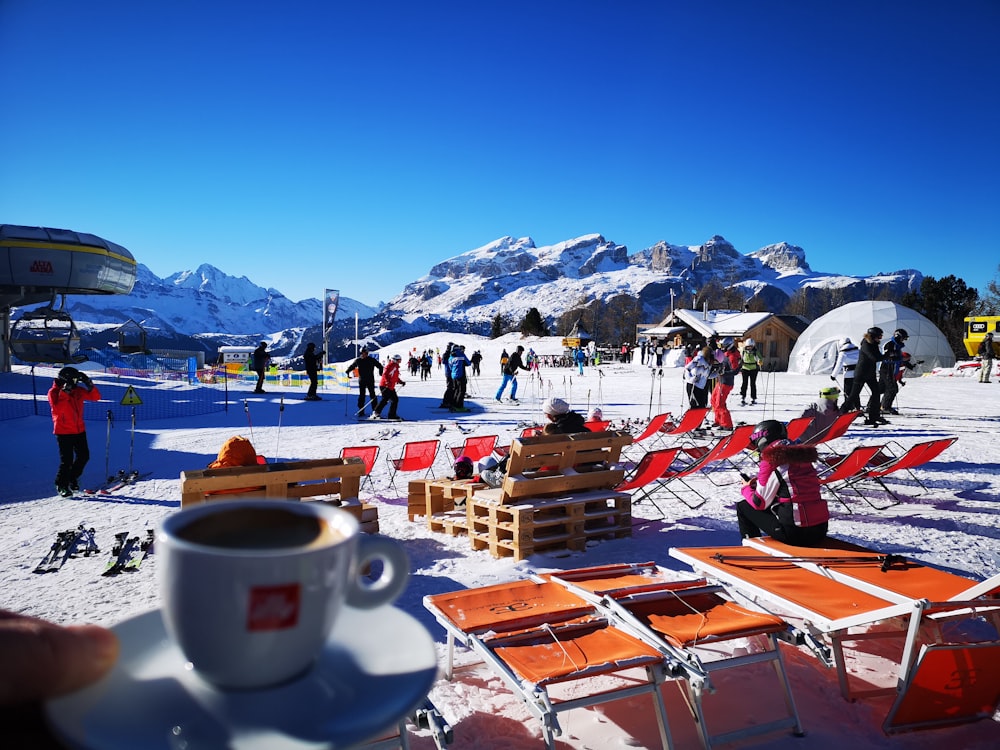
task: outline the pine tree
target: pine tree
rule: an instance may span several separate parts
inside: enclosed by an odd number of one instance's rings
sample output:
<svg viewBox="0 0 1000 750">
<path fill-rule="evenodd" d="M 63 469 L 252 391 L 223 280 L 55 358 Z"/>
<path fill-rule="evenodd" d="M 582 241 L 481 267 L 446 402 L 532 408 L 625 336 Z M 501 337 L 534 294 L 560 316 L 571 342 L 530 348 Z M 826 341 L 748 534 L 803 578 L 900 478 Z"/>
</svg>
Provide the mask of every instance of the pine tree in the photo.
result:
<svg viewBox="0 0 1000 750">
<path fill-rule="evenodd" d="M 520 325 L 520 331 L 522 335 L 549 336 L 549 331 L 536 307 L 531 307 Z"/>
</svg>

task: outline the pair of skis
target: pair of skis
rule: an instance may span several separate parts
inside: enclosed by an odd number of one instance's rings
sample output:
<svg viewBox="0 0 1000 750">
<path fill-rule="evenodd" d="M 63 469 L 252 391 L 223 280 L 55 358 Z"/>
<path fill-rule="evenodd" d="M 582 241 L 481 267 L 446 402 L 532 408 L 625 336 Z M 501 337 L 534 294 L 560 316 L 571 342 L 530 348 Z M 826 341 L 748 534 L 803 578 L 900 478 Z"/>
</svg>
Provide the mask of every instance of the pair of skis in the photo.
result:
<svg viewBox="0 0 1000 750">
<path fill-rule="evenodd" d="M 115 543 L 112 549 L 111 556 L 107 563 L 102 576 L 108 577 L 117 575 L 122 572 L 136 572 L 148 555 L 152 553 L 155 532 L 148 528 L 146 538 L 141 540 L 139 536 L 129 536 L 129 532 L 120 532 L 115 534 Z"/>
<path fill-rule="evenodd" d="M 85 528 L 85 524 L 81 524 L 74 530 L 70 529 L 58 533 L 57 537 L 46 554 L 32 572 L 40 574 L 59 571 L 69 558 L 80 555 L 89 556 L 100 552 L 95 539 L 95 528 Z"/>
<path fill-rule="evenodd" d="M 117 475 L 109 477 L 106 483 L 98 488 L 84 490 L 85 494 L 90 495 L 107 495 L 131 485 L 135 484 L 138 480 L 150 475 L 152 473 L 140 474 L 137 469 L 128 472 L 121 470 Z"/>
</svg>

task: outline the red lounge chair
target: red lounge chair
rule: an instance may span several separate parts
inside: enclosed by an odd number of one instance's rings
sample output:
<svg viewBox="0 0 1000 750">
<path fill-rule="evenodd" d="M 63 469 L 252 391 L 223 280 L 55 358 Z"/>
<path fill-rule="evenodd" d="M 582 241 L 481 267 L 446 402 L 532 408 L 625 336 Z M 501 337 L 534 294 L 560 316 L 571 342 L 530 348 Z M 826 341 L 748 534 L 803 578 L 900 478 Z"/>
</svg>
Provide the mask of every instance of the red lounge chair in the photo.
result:
<svg viewBox="0 0 1000 750">
<path fill-rule="evenodd" d="M 594 420 L 585 422 L 586 429 L 592 432 L 603 432 L 608 430 L 611 424 L 611 420 Z"/>
<path fill-rule="evenodd" d="M 789 440 L 798 440 L 804 433 L 813 420 L 814 417 L 806 416 L 791 419 L 786 426 L 786 432 Z"/>
<path fill-rule="evenodd" d="M 432 468 L 441 441 L 435 439 L 423 441 L 409 442 L 404 445 L 402 454 L 400 458 L 386 457 L 390 467 L 390 475 L 389 480 L 391 485 L 395 489 L 394 479 L 398 472 L 408 472 L 425 471 L 424 476 L 432 475 Z"/>
<path fill-rule="evenodd" d="M 885 446 L 881 445 L 870 445 L 866 446 L 858 446 L 849 453 L 844 455 L 835 454 L 822 457 L 821 462 L 826 466 L 819 472 L 819 480 L 821 487 L 825 487 L 842 506 L 851 514 L 851 509 L 842 498 L 838 490 L 849 483 L 852 478 L 859 476 L 873 459 L 883 451 Z"/>
<path fill-rule="evenodd" d="M 374 485 L 371 477 L 371 473 L 374 467 L 380 450 L 379 446 L 353 446 L 342 448 L 340 458 L 357 457 L 361 458 L 365 466 L 365 475 L 361 482 L 363 487 L 366 481 L 374 493 Z"/>
<path fill-rule="evenodd" d="M 883 509 L 901 503 L 901 498 L 885 484 L 884 479 L 890 475 L 904 470 L 925 494 L 929 490 L 917 477 L 912 470 L 935 459 L 945 450 L 958 440 L 957 436 L 918 443 L 912 446 L 896 458 L 870 467 L 845 481 L 840 489 L 848 488 L 854 491 L 875 509 Z M 878 506 L 872 503 L 868 495 L 860 490 L 866 486 L 884 491 L 893 500 L 888 505 Z"/>
<path fill-rule="evenodd" d="M 847 431 L 849 427 L 863 412 L 857 411 L 853 411 L 842 414 L 824 431 L 813 437 L 807 444 L 817 445 L 831 441 L 844 435 Z"/>
<path fill-rule="evenodd" d="M 456 459 L 463 455 L 468 457 L 474 464 L 481 459 L 491 455 L 495 450 L 498 437 L 496 434 L 487 436 L 467 437 L 461 446 L 449 446 L 449 450 L 452 454 L 453 458 Z"/>
</svg>

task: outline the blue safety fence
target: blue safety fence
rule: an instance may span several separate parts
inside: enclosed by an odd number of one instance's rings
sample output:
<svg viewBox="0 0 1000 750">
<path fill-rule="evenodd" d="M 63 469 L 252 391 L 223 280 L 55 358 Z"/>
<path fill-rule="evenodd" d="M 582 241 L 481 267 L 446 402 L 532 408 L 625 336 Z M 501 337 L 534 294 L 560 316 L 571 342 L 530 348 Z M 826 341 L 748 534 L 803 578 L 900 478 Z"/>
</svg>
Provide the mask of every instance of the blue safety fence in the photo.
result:
<svg viewBox="0 0 1000 750">
<path fill-rule="evenodd" d="M 238 404 L 251 392 L 256 382 L 256 373 L 228 371 L 224 368 L 194 369 L 187 360 L 167 361 L 163 358 L 140 359 L 136 354 L 118 358 L 109 357 L 105 364 L 90 352 L 90 362 L 79 366 L 93 379 L 101 393 L 100 402 L 86 402 L 84 418 L 89 421 L 106 421 L 110 411 L 113 421 L 130 419 L 134 409 L 138 419 L 149 420 L 196 416 L 224 411 L 231 405 Z M 12 373 L 0 373 L 0 421 L 35 415 L 50 415 L 47 394 L 60 367 L 39 365 L 34 367 L 23 367 Z M 277 370 L 268 373 L 266 385 L 306 389 L 309 381 L 303 372 Z M 320 387 L 347 386 L 347 378 L 331 366 L 323 369 L 319 379 Z M 94 365 L 104 366 L 103 372 Z"/>
</svg>

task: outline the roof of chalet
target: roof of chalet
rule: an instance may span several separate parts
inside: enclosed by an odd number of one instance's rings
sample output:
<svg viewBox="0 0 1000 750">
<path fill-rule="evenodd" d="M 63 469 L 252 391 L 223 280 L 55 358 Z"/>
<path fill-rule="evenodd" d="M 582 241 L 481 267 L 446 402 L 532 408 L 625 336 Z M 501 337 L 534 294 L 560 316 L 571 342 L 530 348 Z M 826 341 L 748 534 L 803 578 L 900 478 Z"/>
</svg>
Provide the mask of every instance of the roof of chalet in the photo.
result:
<svg viewBox="0 0 1000 750">
<path fill-rule="evenodd" d="M 705 311 L 692 309 L 675 309 L 674 314 L 675 320 L 688 326 L 705 337 L 716 336 L 723 336 L 742 337 L 748 331 L 775 317 L 771 312 L 746 312 L 726 310 Z M 661 325 L 668 325 L 666 319 Z"/>
</svg>

